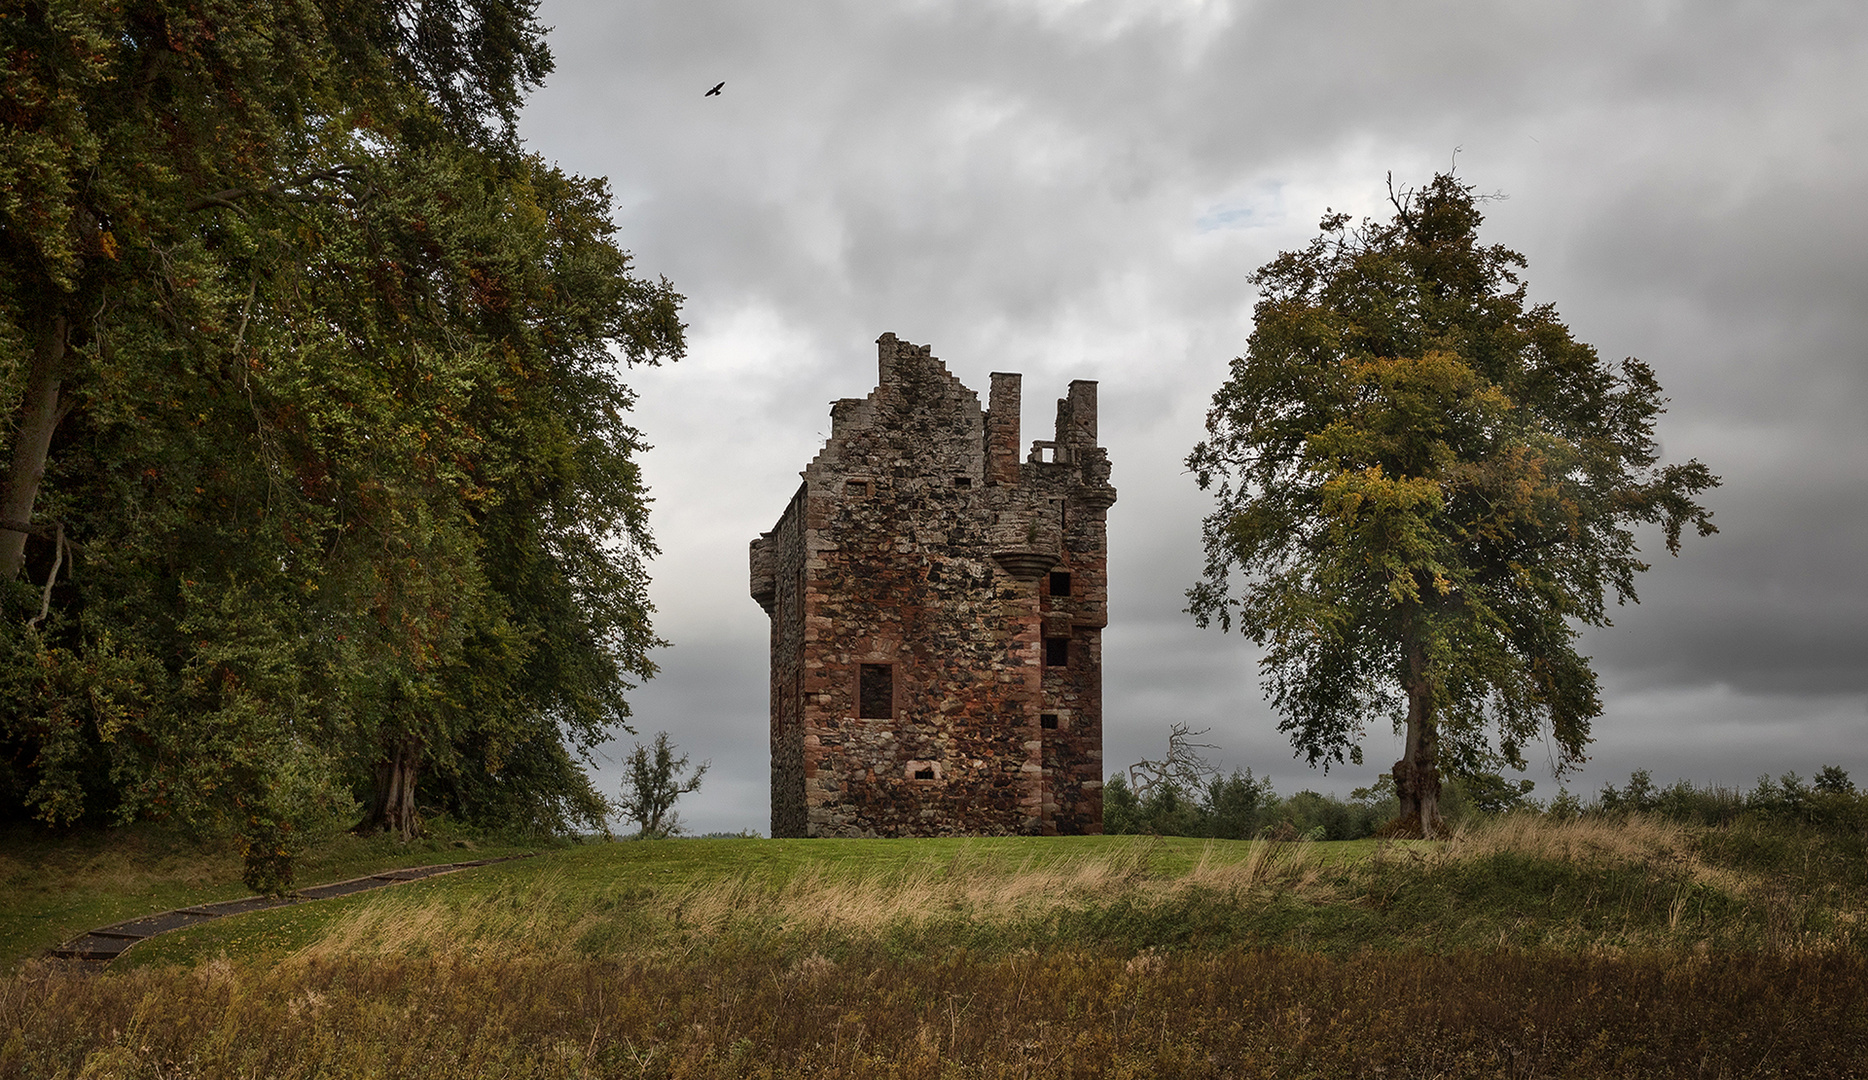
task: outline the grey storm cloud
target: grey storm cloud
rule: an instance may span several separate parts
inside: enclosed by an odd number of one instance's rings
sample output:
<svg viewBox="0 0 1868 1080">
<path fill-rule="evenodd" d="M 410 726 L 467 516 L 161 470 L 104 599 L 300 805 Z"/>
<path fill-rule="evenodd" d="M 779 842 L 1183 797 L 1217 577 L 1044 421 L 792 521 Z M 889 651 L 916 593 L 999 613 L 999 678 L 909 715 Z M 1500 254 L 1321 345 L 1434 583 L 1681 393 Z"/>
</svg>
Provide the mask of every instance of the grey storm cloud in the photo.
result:
<svg viewBox="0 0 1868 1080">
<path fill-rule="evenodd" d="M 1380 217 L 1387 176 L 1415 185 L 1450 166 L 1487 193 L 1485 239 L 1526 253 L 1531 291 L 1611 359 L 1637 355 L 1655 367 L 1672 403 L 1658 431 L 1669 461 L 1698 457 L 1726 479 L 1710 499 L 1722 532 L 1672 558 L 1644 533 L 1654 569 L 1639 582 L 1642 601 L 1583 637 L 1605 687 L 1592 761 L 1571 787 L 1618 778 L 1634 767 L 1723 784 L 1831 763 L 1868 775 L 1868 8 L 1856 3 L 1354 3 L 1131 0 L 756 2 L 545 0 L 558 66 L 520 126 L 531 148 L 573 171 L 610 177 L 622 236 L 645 273 L 667 275 L 688 298 L 691 354 L 677 365 L 633 371 L 662 555 L 654 565 L 663 672 L 633 695 L 638 732 L 664 731 L 715 768 L 685 816 L 693 829 L 764 828 L 767 760 L 764 615 L 746 594 L 746 542 L 776 519 L 828 429 L 828 403 L 874 386 L 873 339 L 885 330 L 931 346 L 966 384 L 983 389 L 989 370 L 1024 371 L 1029 434 L 1070 378 L 1097 378 L 1120 501 L 1110 512 L 1112 622 L 1106 637 L 1107 760 L 1113 769 L 1157 748 L 1170 721 L 1211 728 L 1220 761 L 1271 775 L 1283 790 L 1366 785 L 1393 749 L 1386 721 L 1372 721 L 1365 767 L 1320 775 L 1295 762 L 1260 691 L 1250 643 L 1195 628 L 1181 608 L 1202 564 L 1198 527 L 1210 504 L 1182 469 L 1211 397 L 1251 329 L 1251 270 L 1311 237 L 1326 208 Z"/>
</svg>

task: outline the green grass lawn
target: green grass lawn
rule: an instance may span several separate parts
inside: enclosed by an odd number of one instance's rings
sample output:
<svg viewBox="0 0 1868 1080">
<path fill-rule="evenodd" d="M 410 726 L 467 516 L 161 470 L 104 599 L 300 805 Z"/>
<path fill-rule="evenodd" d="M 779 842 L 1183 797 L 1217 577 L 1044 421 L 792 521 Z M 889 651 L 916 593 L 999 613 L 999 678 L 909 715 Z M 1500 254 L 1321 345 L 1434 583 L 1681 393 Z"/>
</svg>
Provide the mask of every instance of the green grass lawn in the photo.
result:
<svg viewBox="0 0 1868 1080">
<path fill-rule="evenodd" d="M 1280 843 L 1131 837 L 820 840 L 716 839 L 584 844 L 359 896 L 222 920 L 140 943 L 119 966 L 189 966 L 217 957 L 271 961 L 286 957 L 530 957 L 558 962 L 738 954 L 841 957 L 880 950 L 890 955 L 935 956 L 957 947 L 983 956 L 1068 947 L 1123 951 L 1293 947 L 1343 956 L 1365 950 L 1588 949 L 1692 951 L 1860 948 L 1868 878 L 1861 859 L 1820 838 L 1717 833 L 1652 822 L 1550 824 L 1528 819 L 1496 825 L 1446 843 Z"/>
<path fill-rule="evenodd" d="M 1447 843 L 1280 843 L 1145 837 L 973 838 L 878 840 L 681 839 L 660 841 L 560 843 L 531 857 L 343 898 L 220 920 L 139 943 L 116 962 L 116 968 L 190 966 L 215 957 L 269 962 L 288 956 L 527 956 L 556 961 L 745 952 L 838 956 L 873 948 L 926 956 L 957 946 L 990 955 L 1064 946 L 1125 950 L 1294 947 L 1344 955 L 1367 949 L 1710 949 L 1861 948 L 1868 883 L 1859 844 L 1794 833 L 1695 829 L 1649 821 L 1555 824 L 1531 818 L 1486 827 Z M 0 944 L 13 964 L 83 930 L 144 913 L 243 894 L 231 849 L 195 850 L 174 833 L 129 830 L 90 850 L 72 843 L 10 844 L 0 870 Z M 313 851 L 299 877 L 307 885 L 385 869 L 519 852 L 524 845 L 427 840 L 408 845 L 344 837 Z"/>
<path fill-rule="evenodd" d="M 0 832 L 0 969 L 7 969 L 85 931 L 135 917 L 191 905 L 251 895 L 241 882 L 242 859 L 232 840 L 195 838 L 173 828 L 142 824 L 123 828 L 54 832 L 22 825 Z M 313 846 L 301 863 L 298 879 L 303 886 L 341 880 L 390 869 L 478 859 L 536 850 L 538 845 L 499 839 L 456 837 L 441 822 L 435 837 L 404 845 L 386 837 L 360 838 L 342 834 Z"/>
</svg>

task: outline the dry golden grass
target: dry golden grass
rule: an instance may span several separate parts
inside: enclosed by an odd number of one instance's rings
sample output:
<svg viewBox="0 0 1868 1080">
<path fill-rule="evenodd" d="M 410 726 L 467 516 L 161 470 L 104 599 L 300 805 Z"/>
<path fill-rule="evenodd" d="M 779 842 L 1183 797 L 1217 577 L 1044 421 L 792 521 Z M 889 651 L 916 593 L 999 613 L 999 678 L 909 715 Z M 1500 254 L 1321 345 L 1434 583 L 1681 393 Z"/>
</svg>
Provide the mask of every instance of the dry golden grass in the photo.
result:
<svg viewBox="0 0 1868 1080">
<path fill-rule="evenodd" d="M 1653 819 L 1553 821 L 1525 815 L 1482 823 L 1439 843 L 1393 842 L 1358 860 L 1310 843 L 1212 844 L 1179 873 L 1161 873 L 1147 839 L 1049 862 L 1012 862 L 975 854 L 880 867 L 856 862 L 806 864 L 787 873 L 737 872 L 651 887 L 638 878 L 592 884 L 591 877 L 553 870 L 511 875 L 498 887 L 395 891 L 344 907 L 288 952 L 305 960 L 399 956 L 471 959 L 518 955 L 565 961 L 593 957 L 679 957 L 733 940 L 811 951 L 907 934 L 922 949 L 950 932 L 978 947 L 996 942 L 1088 941 L 1114 931 L 1142 944 L 1150 940 L 1315 941 L 1321 932 L 1356 942 L 1411 926 L 1450 946 L 1647 949 L 1730 947 L 1796 951 L 1850 949 L 1862 922 L 1863 894 L 1844 890 L 1811 899 L 1782 878 L 1708 862 L 1688 827 Z"/>
<path fill-rule="evenodd" d="M 964 855 L 947 864 L 923 863 L 877 870 L 858 865 L 813 865 L 778 880 L 750 873 L 658 889 L 617 887 L 593 897 L 587 885 L 550 871 L 517 884 L 468 897 L 435 899 L 425 894 L 382 894 L 334 919 L 320 937 L 297 953 L 305 960 L 363 955 L 496 956 L 522 944 L 528 956 L 589 956 L 595 942 L 629 942 L 632 951 L 661 952 L 749 928 L 810 938 L 830 933 L 863 938 L 936 923 L 1003 924 L 1040 919 L 1052 912 L 1127 901 L 1150 907 L 1194 891 L 1222 893 L 1239 903 L 1250 895 L 1295 894 L 1321 899 L 1334 892 L 1314 845 L 1253 842 L 1242 858 L 1221 858 L 1210 844 L 1189 872 L 1169 877 L 1151 873 L 1149 842 L 1140 840 L 1108 852 L 1039 864 L 1012 864 Z"/>
<path fill-rule="evenodd" d="M 1613 862 L 1644 864 L 1667 863 L 1684 865 L 1696 861 L 1692 832 L 1687 826 L 1660 818 L 1635 815 L 1618 819 L 1585 816 L 1561 821 L 1529 813 L 1500 816 L 1455 831 L 1442 850 L 1446 858 L 1473 858 L 1505 851 L 1568 863 Z"/>
<path fill-rule="evenodd" d="M 1567 864 L 1589 866 L 1634 866 L 1684 878 L 1692 883 L 1736 894 L 1752 894 L 1766 884 L 1757 876 L 1707 863 L 1695 838 L 1703 829 L 1656 816 L 1635 814 L 1618 818 L 1586 817 L 1559 820 L 1528 813 L 1500 816 L 1458 830 L 1437 854 L 1443 859 L 1470 860 L 1506 853 Z"/>
<path fill-rule="evenodd" d="M 264 965 L 220 962 L 92 979 L 39 971 L 0 982 L 0 1079 L 173 1080 L 177 1077 L 549 1078 L 800 1077 L 950 1078 L 1500 1076 L 1554 1078 L 1677 1076 L 1861 1077 L 1868 1068 L 1868 963 L 1858 954 L 1811 956 L 1552 953 L 1472 950 L 1451 955 L 1375 951 L 1342 958 L 1288 950 L 1110 954 L 1069 947 L 989 958 L 960 953 L 924 957 L 714 956 L 668 962 L 357 958 Z"/>
<path fill-rule="evenodd" d="M 1773 839 L 1793 846 L 1761 855 L 1752 838 L 1649 819 L 1559 821 L 1511 816 L 1470 827 L 1441 842 L 1401 841 L 1363 845 L 1217 841 L 1209 844 L 1114 837 L 1093 845 L 972 845 L 840 847 L 765 841 L 724 847 L 599 845 L 579 849 L 565 859 L 460 875 L 367 896 L 206 927 L 138 946 L 131 963 L 192 964 L 214 954 L 311 960 L 407 956 L 470 962 L 518 956 L 555 961 L 639 958 L 664 960 L 743 950 L 836 956 L 880 944 L 911 955 L 960 946 L 992 955 L 1064 945 L 1124 948 L 1300 947 L 1344 954 L 1372 947 L 1597 950 L 1825 952 L 1856 947 L 1868 908 L 1868 874 L 1846 866 L 1860 859 L 1821 840 Z"/>
</svg>

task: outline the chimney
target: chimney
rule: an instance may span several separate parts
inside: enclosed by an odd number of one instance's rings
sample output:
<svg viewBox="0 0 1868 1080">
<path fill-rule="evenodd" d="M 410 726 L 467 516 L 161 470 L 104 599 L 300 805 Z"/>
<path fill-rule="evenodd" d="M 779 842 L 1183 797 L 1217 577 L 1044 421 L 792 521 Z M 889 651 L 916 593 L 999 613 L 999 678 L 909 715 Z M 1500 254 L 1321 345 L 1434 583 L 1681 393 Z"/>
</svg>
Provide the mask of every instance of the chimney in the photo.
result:
<svg viewBox="0 0 1868 1080">
<path fill-rule="evenodd" d="M 893 332 L 886 332 L 877 339 L 878 351 L 878 384 L 886 386 L 894 382 L 896 361 L 902 344 Z"/>
<path fill-rule="evenodd" d="M 1097 382 L 1090 380 L 1073 380 L 1069 385 L 1068 396 L 1058 401 L 1055 441 L 1059 447 L 1094 449 L 1097 445 Z"/>
<path fill-rule="evenodd" d="M 990 375 L 989 407 L 985 420 L 985 482 L 990 485 L 1017 485 L 1019 477 L 1019 438 L 1022 378 L 1020 374 L 995 372 Z"/>
</svg>

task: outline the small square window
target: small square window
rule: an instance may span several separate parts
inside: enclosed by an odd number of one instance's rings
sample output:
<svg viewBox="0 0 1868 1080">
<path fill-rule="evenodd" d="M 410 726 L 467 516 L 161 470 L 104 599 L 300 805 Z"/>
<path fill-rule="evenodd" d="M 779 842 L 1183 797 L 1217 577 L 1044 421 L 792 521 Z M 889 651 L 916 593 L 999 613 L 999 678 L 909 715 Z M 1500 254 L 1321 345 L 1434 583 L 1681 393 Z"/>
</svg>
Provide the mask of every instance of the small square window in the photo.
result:
<svg viewBox="0 0 1868 1080">
<path fill-rule="evenodd" d="M 1052 713 L 1045 713 L 1040 715 L 1040 724 L 1041 728 L 1049 730 L 1059 728 L 1059 718 L 1058 714 Z"/>
<path fill-rule="evenodd" d="M 1070 638 L 1058 638 L 1046 638 L 1044 642 L 1045 656 L 1045 666 L 1056 667 L 1068 666 Z"/>
<path fill-rule="evenodd" d="M 914 774 L 914 779 L 919 780 L 932 780 L 936 778 L 931 768 L 918 770 Z"/>
<path fill-rule="evenodd" d="M 954 487 L 964 489 L 971 488 L 973 479 L 969 476 L 956 476 L 954 479 Z"/>
<path fill-rule="evenodd" d="M 868 481 L 863 480 L 848 480 L 846 484 L 846 493 L 849 497 L 858 498 L 867 497 L 869 489 Z"/>
<path fill-rule="evenodd" d="M 893 664 L 861 664 L 859 675 L 859 718 L 870 719 L 893 719 Z"/>
<path fill-rule="evenodd" d="M 1069 597 L 1071 593 L 1071 574 L 1066 571 L 1054 571 L 1049 574 L 1049 592 L 1052 597 Z"/>
</svg>

